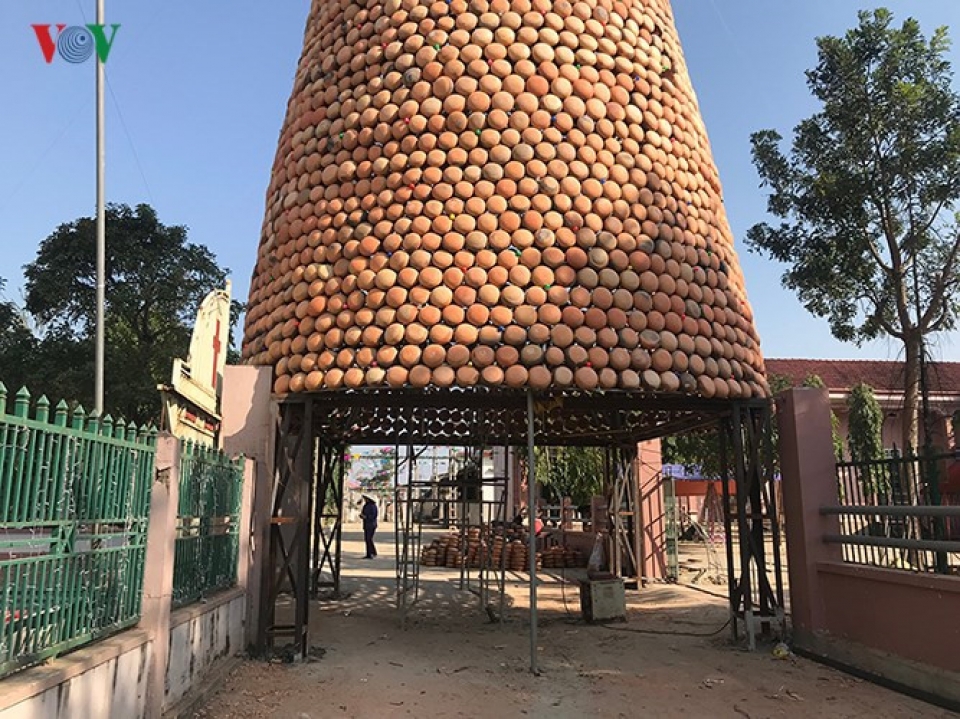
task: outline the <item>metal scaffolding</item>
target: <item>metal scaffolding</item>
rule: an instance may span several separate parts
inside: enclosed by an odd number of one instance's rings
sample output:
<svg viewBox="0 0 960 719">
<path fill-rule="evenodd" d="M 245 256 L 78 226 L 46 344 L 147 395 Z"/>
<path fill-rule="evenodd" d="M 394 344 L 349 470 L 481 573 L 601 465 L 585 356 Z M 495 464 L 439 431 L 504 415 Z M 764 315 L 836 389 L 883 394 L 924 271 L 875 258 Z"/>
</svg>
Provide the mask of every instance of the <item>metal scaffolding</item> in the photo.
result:
<svg viewBox="0 0 960 719">
<path fill-rule="evenodd" d="M 507 501 L 509 477 L 505 473 L 486 476 L 483 447 L 447 448 L 447 469 L 443 473 L 436 470 L 436 448 L 428 457 L 426 447 L 408 445 L 401 460 L 398 446 L 395 478 L 397 604 L 401 625 L 405 625 L 409 610 L 415 606 L 420 597 L 420 574 L 424 524 L 432 523 L 434 510 L 440 523 L 458 530 L 459 551 L 464 560 L 460 567 L 460 589 L 472 592 L 477 596 L 481 609 L 496 608 L 499 618 L 503 616 L 505 588 L 505 557 L 495 566 L 485 544 L 481 542 L 477 566 L 471 566 L 467 559 L 471 531 L 488 532 L 506 525 Z M 432 459 L 432 469 L 425 478 L 418 465 Z"/>
<path fill-rule="evenodd" d="M 533 446 L 599 446 L 608 448 L 608 477 L 614 477 L 610 503 L 613 543 L 612 560 L 622 577 L 640 579 L 642 517 L 638 512 L 636 447 L 639 442 L 720 425 L 723 477 L 735 481 L 737 509 L 731 513 L 727 482 L 722 483 L 725 494 L 729 598 L 735 638 L 742 622 L 750 645 L 754 647 L 757 633 L 784 623 L 779 530 L 776 515 L 768 400 L 724 400 L 629 391 L 518 391 L 489 388 L 428 390 L 390 389 L 341 390 L 289 396 L 277 402 L 274 498 L 258 644 L 261 651 L 270 648 L 280 636 L 292 636 L 292 651 L 305 657 L 309 647 L 307 620 L 310 589 L 339 588 L 343 482 L 343 452 L 348 445 L 384 444 L 407 449 L 407 482 L 396 481 L 395 508 L 397 523 L 397 602 L 402 618 L 419 597 L 419 557 L 422 540 L 422 484 L 414 468 L 418 447 L 461 447 L 481 458 L 484 447 L 526 447 L 531 457 Z M 463 587 L 478 593 L 482 605 L 487 607 L 492 592 L 504 593 L 504 568 L 482 564 L 475 583 L 467 567 L 462 574 Z M 468 472 L 436 494 L 463 518 L 469 516 L 469 506 L 486 504 L 468 499 Z M 530 553 L 531 615 L 531 668 L 536 671 L 536 572 L 534 550 Z M 506 521 L 505 491 L 478 513 L 481 524 Z M 281 594 L 289 595 L 288 623 L 276 622 Z M 738 564 L 734 562 L 733 522 L 737 525 Z M 768 560 L 766 535 L 772 536 L 772 568 Z"/>
<path fill-rule="evenodd" d="M 282 406 L 278 414 L 275 429 L 274 479 L 273 496 L 266 564 L 263 568 L 264 586 L 261 598 L 258 649 L 263 653 L 276 649 L 280 637 L 290 637 L 293 652 L 305 656 L 308 649 L 308 598 L 310 567 L 310 518 L 314 481 L 313 405 L 309 402 Z M 278 619 L 278 603 L 285 592 L 294 598 L 292 616 L 288 612 Z"/>
<path fill-rule="evenodd" d="M 315 450 L 317 458 L 315 476 L 316 490 L 312 510 L 313 523 L 311 575 L 311 596 L 318 597 L 323 590 L 329 590 L 333 599 L 340 596 L 342 530 L 344 506 L 345 453 L 348 449 L 344 445 L 318 441 Z"/>
<path fill-rule="evenodd" d="M 606 474 L 604 481 L 605 486 L 612 480 L 608 513 L 611 521 L 611 570 L 615 575 L 624 579 L 627 584 L 639 586 L 642 578 L 641 539 L 639 488 L 637 472 L 637 449 L 635 445 L 631 447 L 613 449 L 608 448 L 606 455 Z"/>
<path fill-rule="evenodd" d="M 766 633 L 775 625 L 781 632 L 784 627 L 784 593 L 782 575 L 780 529 L 777 512 L 774 478 L 770 403 L 752 405 L 738 404 L 721 420 L 720 431 L 721 473 L 724 505 L 729 597 L 733 638 L 738 638 L 738 621 L 743 622 L 750 650 L 755 649 L 757 633 Z M 728 479 L 734 479 L 736 490 L 736 509 L 731 510 Z M 773 585 L 767 554 L 766 539 L 768 532 L 771 540 Z M 740 561 L 735 565 L 733 526 L 735 521 L 738 552 Z"/>
</svg>

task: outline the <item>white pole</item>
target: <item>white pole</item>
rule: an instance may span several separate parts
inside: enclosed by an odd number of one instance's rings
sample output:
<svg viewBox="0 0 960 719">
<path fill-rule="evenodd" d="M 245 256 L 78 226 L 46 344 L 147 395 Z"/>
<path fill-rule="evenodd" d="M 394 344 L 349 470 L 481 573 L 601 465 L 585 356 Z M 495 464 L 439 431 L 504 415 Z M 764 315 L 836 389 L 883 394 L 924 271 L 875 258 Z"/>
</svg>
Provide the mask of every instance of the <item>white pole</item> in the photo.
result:
<svg viewBox="0 0 960 719">
<path fill-rule="evenodd" d="M 534 398 L 532 390 L 528 389 L 527 394 L 527 449 L 528 467 L 527 471 L 529 536 L 528 541 L 530 583 L 529 587 L 530 601 L 530 670 L 535 675 L 539 675 L 537 644 L 538 621 L 537 606 L 536 537 L 536 487 L 535 464 L 534 407 Z"/>
<path fill-rule="evenodd" d="M 104 87 L 105 83 L 104 64 L 96 52 L 96 123 L 97 167 L 96 270 L 96 325 L 95 376 L 95 410 L 100 417 L 104 415 L 105 311 L 105 260 L 106 250 L 105 227 L 105 116 Z M 97 0 L 96 23 L 105 26 L 104 0 Z"/>
</svg>

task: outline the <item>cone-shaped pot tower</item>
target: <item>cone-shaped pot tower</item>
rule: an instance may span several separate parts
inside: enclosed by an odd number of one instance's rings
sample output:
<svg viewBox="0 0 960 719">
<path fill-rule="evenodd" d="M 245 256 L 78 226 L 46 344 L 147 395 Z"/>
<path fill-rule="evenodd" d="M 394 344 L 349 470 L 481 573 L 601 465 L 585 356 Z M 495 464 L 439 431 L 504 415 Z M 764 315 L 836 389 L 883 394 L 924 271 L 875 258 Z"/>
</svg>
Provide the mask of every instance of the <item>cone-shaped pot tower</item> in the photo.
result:
<svg viewBox="0 0 960 719">
<path fill-rule="evenodd" d="M 762 397 L 768 393 L 757 335 L 721 197 L 721 187 L 667 0 L 435 0 L 314 0 L 270 183 L 262 238 L 252 279 L 243 350 L 246 361 L 274 366 L 276 393 L 371 387 L 510 387 L 644 390 L 725 398 Z"/>
</svg>

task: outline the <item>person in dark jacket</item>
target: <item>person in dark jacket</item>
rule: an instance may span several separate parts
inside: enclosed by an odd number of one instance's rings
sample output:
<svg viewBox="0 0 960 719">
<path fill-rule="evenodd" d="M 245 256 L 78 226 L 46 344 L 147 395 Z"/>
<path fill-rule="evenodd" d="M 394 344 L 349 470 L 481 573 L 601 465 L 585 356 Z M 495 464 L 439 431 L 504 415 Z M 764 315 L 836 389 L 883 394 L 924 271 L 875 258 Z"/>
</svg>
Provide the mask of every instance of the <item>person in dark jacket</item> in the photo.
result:
<svg viewBox="0 0 960 719">
<path fill-rule="evenodd" d="M 365 559 L 371 559 L 377 556 L 377 552 L 374 543 L 373 538 L 377 527 L 378 513 L 378 508 L 376 502 L 370 497 L 366 495 L 362 495 L 363 499 L 363 506 L 360 513 L 362 519 L 364 536 L 366 547 Z"/>
</svg>

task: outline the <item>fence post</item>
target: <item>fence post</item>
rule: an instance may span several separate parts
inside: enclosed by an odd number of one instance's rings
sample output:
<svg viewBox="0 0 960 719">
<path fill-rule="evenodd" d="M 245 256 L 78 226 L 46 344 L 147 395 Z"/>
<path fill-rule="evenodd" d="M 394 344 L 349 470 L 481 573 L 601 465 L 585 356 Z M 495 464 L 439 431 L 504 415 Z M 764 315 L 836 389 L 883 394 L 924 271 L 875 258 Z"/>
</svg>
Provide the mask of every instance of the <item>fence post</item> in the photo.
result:
<svg viewBox="0 0 960 719">
<path fill-rule="evenodd" d="M 152 649 L 148 671 L 145 719 L 155 719 L 161 716 L 164 703 L 172 605 L 173 577 L 178 509 L 181 447 L 177 438 L 167 433 L 162 433 L 156 439 L 156 471 L 152 488 L 146 550 L 142 610 L 140 626 L 149 632 L 152 640 Z"/>
<path fill-rule="evenodd" d="M 817 567 L 818 563 L 826 561 L 842 561 L 842 547 L 822 542 L 823 534 L 840 534 L 839 519 L 836 515 L 820 515 L 821 506 L 839 504 L 835 458 L 833 453 L 830 408 L 827 390 L 816 388 L 796 388 L 777 395 L 777 412 L 784 511 L 785 516 L 792 619 L 795 632 L 799 634 L 815 632 L 826 627 L 825 611 Z"/>
<path fill-rule="evenodd" d="M 241 454 L 255 462 L 254 478 L 251 482 L 251 497 L 252 514 L 249 522 L 241 518 L 241 530 L 246 536 L 250 561 L 247 577 L 246 644 L 253 645 L 259 635 L 260 610 L 262 587 L 269 585 L 267 578 L 274 568 L 267 566 L 270 542 L 274 472 L 274 434 L 276 430 L 277 404 L 271 400 L 272 382 L 272 367 L 228 366 L 224 370 L 221 437 L 223 451 L 232 456 Z"/>
<path fill-rule="evenodd" d="M 238 531 L 237 586 L 248 592 L 250 573 L 253 569 L 254 556 L 252 550 L 252 530 L 253 522 L 256 474 L 256 461 L 251 458 L 245 458 L 244 462 L 241 492 L 241 502 Z M 249 622 L 249 613 L 245 619 Z"/>
</svg>

